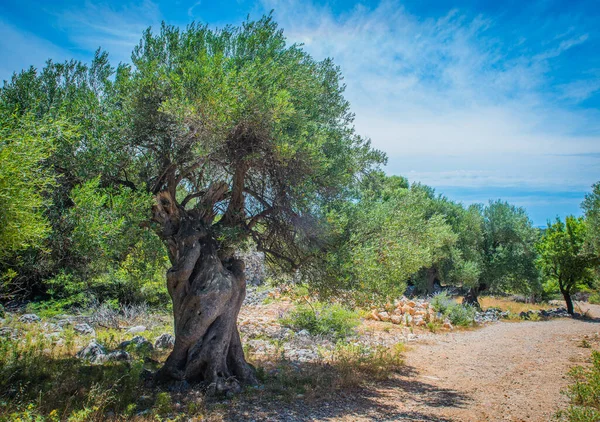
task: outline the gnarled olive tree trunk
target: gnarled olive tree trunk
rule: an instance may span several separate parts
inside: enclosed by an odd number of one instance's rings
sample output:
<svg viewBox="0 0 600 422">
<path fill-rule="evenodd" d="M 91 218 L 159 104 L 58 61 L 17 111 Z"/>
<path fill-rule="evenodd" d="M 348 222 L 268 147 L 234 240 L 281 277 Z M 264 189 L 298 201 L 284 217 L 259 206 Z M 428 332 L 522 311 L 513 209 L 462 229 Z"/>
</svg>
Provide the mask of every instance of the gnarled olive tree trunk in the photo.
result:
<svg viewBox="0 0 600 422">
<path fill-rule="evenodd" d="M 167 272 L 167 287 L 173 303 L 175 338 L 175 345 L 165 364 L 156 375 L 157 381 L 182 380 L 201 382 L 207 384 L 209 392 L 218 393 L 239 390 L 241 384 L 256 384 L 254 369 L 245 360 L 237 326 L 237 318 L 245 296 L 246 288 L 243 262 L 218 250 L 218 244 L 210 228 L 205 225 L 205 219 L 197 213 L 188 212 L 170 201 L 164 194 L 154 212 L 155 221 L 162 224 L 162 236 L 168 246 L 170 258 L 173 265 Z"/>
<path fill-rule="evenodd" d="M 478 309 L 481 309 L 480 302 L 479 304 L 478 298 L 481 292 L 487 290 L 487 285 L 483 284 L 478 285 L 473 287 L 468 290 L 463 299 L 462 303 L 466 305 L 470 305 Z"/>
</svg>

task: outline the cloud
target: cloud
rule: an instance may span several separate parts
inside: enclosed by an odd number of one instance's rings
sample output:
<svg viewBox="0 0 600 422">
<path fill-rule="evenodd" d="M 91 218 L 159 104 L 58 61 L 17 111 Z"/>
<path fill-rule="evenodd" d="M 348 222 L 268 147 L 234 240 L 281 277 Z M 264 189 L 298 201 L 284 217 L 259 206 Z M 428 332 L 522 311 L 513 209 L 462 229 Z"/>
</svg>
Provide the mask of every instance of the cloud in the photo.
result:
<svg viewBox="0 0 600 422">
<path fill-rule="evenodd" d="M 438 17 L 424 18 L 410 14 L 398 1 L 384 1 L 372 8 L 359 5 L 342 14 L 335 14 L 326 6 L 292 0 L 279 1 L 263 0 L 264 10 L 274 9 L 275 17 L 291 41 L 304 43 L 304 48 L 317 58 L 333 57 L 342 70 L 347 86 L 346 93 L 356 115 L 355 123 L 359 133 L 371 137 L 374 146 L 387 152 L 389 156 L 388 171 L 438 186 L 478 187 L 483 186 L 517 186 L 553 190 L 588 187 L 600 173 L 598 160 L 589 161 L 589 154 L 600 154 L 600 113 L 596 110 L 584 110 L 576 106 L 599 89 L 600 77 L 585 81 L 573 80 L 560 88 L 553 85 L 553 72 L 564 53 L 591 41 L 588 32 L 580 32 L 572 24 L 556 37 L 557 27 L 543 37 L 534 38 L 524 31 L 511 38 L 511 31 L 503 32 L 495 17 L 471 14 L 455 8 Z M 569 155 L 561 158 L 544 156 L 551 153 Z"/>
<path fill-rule="evenodd" d="M 29 32 L 20 29 L 6 22 L 0 18 L 0 48 L 3 58 L 0 64 L 0 80 L 9 80 L 14 71 L 18 72 L 31 66 L 38 68 L 42 68 L 45 62 L 49 59 L 56 61 L 61 61 L 73 58 L 72 53 L 56 45 Z"/>
<path fill-rule="evenodd" d="M 124 3 L 117 7 L 105 3 L 94 3 L 86 0 L 83 7 L 64 10 L 56 15 L 59 27 L 65 31 L 71 41 L 84 50 L 93 51 L 99 47 L 108 51 L 113 61 L 129 62 L 133 47 L 138 44 L 143 31 L 150 26 L 156 27 L 161 24 L 162 16 L 158 6 L 150 0 L 143 0 L 136 2 Z"/>
<path fill-rule="evenodd" d="M 198 1 L 197 1 L 190 7 L 188 9 L 187 13 L 188 17 L 193 18 L 194 18 L 194 9 L 202 4 L 202 1 L 200 0 Z"/>
</svg>

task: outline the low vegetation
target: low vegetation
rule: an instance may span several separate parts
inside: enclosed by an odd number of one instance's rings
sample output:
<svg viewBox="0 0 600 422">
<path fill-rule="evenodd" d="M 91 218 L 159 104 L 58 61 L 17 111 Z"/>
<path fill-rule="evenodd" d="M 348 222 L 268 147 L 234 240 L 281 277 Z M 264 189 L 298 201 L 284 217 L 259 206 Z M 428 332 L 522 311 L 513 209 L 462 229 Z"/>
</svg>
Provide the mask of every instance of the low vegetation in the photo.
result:
<svg viewBox="0 0 600 422">
<path fill-rule="evenodd" d="M 446 293 L 442 292 L 433 296 L 430 302 L 432 307 L 438 312 L 444 315 L 453 325 L 466 327 L 474 324 L 476 309 L 472 306 L 468 304 L 461 304 Z"/>
<path fill-rule="evenodd" d="M 93 340 L 108 350 L 118 349 L 120 343 L 135 336 L 120 328 L 143 322 L 152 324 L 140 334 L 152 342 L 164 331 L 169 331 L 168 318 L 151 316 L 142 309 L 126 309 L 118 312 L 106 310 L 95 316 L 96 335 L 77 333 L 69 323 L 62 331 L 56 331 L 55 323 L 61 317 L 44 317 L 40 322 L 30 323 L 20 322 L 13 313 L 7 314 L 0 337 L 0 421 L 65 421 L 186 420 L 191 417 L 221 420 L 224 416 L 220 397 L 207 397 L 201 385 L 160 386 L 153 383 L 150 376 L 166 359 L 169 351 L 131 345 L 125 349 L 132 357 L 127 361 L 111 361 L 93 364 L 77 356 L 77 352 Z M 326 332 L 335 342 L 332 347 L 319 349 L 318 356 L 304 363 L 287 356 L 282 349 L 286 341 L 276 338 L 268 338 L 276 346 L 268 353 L 254 353 L 250 347 L 246 351 L 247 359 L 255 365 L 262 387 L 244 389 L 236 401 L 275 400 L 318 400 L 374 382 L 389 378 L 402 369 L 404 347 L 401 342 L 392 346 L 372 345 L 339 339 L 341 333 L 348 335 L 358 321 L 356 314 L 338 306 L 326 306 L 319 304 L 318 308 L 325 317 L 317 334 L 324 334 L 325 326 L 334 331 Z M 346 316 L 353 321 L 349 325 L 346 321 Z"/>
<path fill-rule="evenodd" d="M 591 366 L 587 367 L 579 366 L 574 367 L 569 373 L 572 384 L 564 392 L 570 401 L 569 407 L 565 410 L 559 411 L 557 415 L 557 419 L 570 422 L 595 422 L 600 420 L 600 351 L 593 351 L 591 358 Z M 581 347 L 590 347 L 588 343 Z"/>
<path fill-rule="evenodd" d="M 324 335 L 331 336 L 337 339 L 342 339 L 354 333 L 353 329 L 359 324 L 359 320 L 358 313 L 347 309 L 337 304 L 329 305 L 321 303 L 306 303 L 298 306 L 294 310 L 290 311 L 288 315 L 281 319 L 281 323 L 297 331 L 302 330 L 306 330 L 312 335 Z"/>
</svg>

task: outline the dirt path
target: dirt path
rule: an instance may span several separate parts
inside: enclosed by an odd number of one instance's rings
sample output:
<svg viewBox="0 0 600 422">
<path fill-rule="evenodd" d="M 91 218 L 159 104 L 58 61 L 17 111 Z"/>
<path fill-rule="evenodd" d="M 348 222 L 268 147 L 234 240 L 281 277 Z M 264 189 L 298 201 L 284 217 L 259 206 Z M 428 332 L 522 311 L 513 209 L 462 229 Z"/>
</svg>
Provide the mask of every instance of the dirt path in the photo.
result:
<svg viewBox="0 0 600 422">
<path fill-rule="evenodd" d="M 600 334 L 600 306 L 585 305 L 583 310 L 588 310 L 594 319 L 587 321 L 567 318 L 536 322 L 499 322 L 473 331 L 460 331 L 432 336 L 412 344 L 404 356 L 406 365 L 402 373 L 383 383 L 378 383 L 355 391 L 337 394 L 310 402 L 299 400 L 283 403 L 276 401 L 244 403 L 240 411 L 233 412 L 228 420 L 243 421 L 350 421 L 355 422 L 378 421 L 418 421 L 467 422 L 506 421 L 519 422 L 550 421 L 556 411 L 566 405 L 566 398 L 560 393 L 569 383 L 566 374 L 571 367 L 588 361 L 592 350 L 580 346 L 584 338 L 592 339 Z M 598 347 L 599 341 L 594 341 L 594 347 Z"/>
<path fill-rule="evenodd" d="M 560 392 L 569 382 L 565 375 L 569 368 L 588 359 L 590 354 L 590 349 L 579 347 L 584 336 L 593 336 L 600 331 L 600 321 L 584 321 L 565 318 L 543 322 L 499 323 L 474 331 L 447 334 L 428 344 L 414 345 L 406 355 L 407 372 L 391 383 L 378 390 L 373 398 L 385 411 L 379 412 L 375 403 L 371 403 L 372 413 L 362 415 L 350 414 L 330 419 L 359 421 L 368 420 L 483 421 L 548 421 L 559 407 L 564 406 L 566 401 Z M 600 306 L 586 306 L 594 317 L 600 317 Z"/>
</svg>

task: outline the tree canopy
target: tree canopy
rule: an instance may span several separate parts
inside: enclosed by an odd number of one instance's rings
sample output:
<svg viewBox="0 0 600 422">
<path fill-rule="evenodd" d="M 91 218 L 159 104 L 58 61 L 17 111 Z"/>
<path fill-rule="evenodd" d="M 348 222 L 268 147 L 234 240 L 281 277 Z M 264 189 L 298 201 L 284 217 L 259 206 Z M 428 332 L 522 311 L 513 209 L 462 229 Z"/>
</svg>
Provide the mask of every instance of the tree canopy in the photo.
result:
<svg viewBox="0 0 600 422">
<path fill-rule="evenodd" d="M 572 314 L 574 312 L 571 294 L 584 285 L 593 285 L 593 266 L 597 264 L 598 259 L 585 248 L 586 232 L 586 226 L 583 218 L 576 218 L 568 215 L 564 222 L 558 219 L 554 223 L 549 225 L 538 245 L 540 267 L 545 275 L 550 279 L 556 282 L 567 303 L 568 312 Z"/>
</svg>

